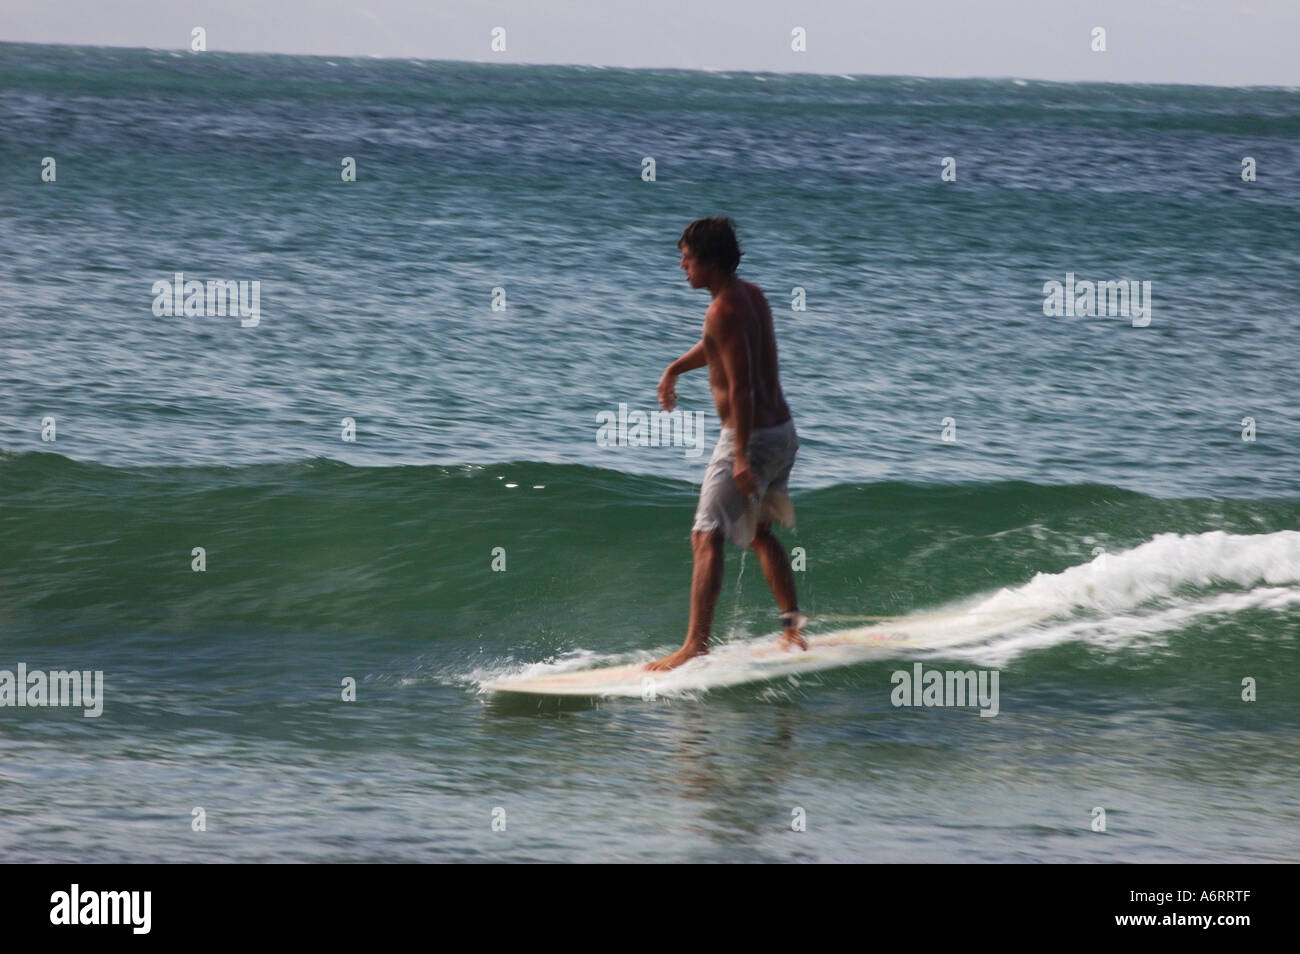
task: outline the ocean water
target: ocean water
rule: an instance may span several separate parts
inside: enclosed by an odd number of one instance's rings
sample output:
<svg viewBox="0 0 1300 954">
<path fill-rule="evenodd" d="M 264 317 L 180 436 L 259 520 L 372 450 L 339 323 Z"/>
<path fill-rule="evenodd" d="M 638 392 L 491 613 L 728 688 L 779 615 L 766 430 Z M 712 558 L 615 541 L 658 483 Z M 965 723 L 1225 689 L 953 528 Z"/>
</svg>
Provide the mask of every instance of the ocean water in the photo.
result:
<svg viewBox="0 0 1300 954">
<path fill-rule="evenodd" d="M 0 706 L 0 859 L 8 861 L 1300 861 L 1300 644 L 1300 435 L 1294 321 L 1300 290 L 1300 93 L 1290 90 L 651 71 L 0 45 L 0 669 L 103 671 L 102 709 Z M 705 427 L 677 446 L 602 445 L 599 415 L 653 411 L 659 373 L 696 340 L 708 296 L 686 286 L 674 242 L 688 220 L 713 213 L 735 217 L 745 254 L 740 272 L 768 293 L 801 450 L 793 475 L 801 605 L 824 633 L 874 615 L 967 614 L 1030 607 L 1037 621 L 945 647 L 779 681 L 641 700 L 519 700 L 483 693 L 481 683 L 515 673 L 651 658 L 679 645 L 685 630 L 694 496 L 718 430 L 702 371 L 679 380 L 682 403 Z M 926 669 L 997 671 L 1000 710 L 892 705 L 894 672 Z M 759 639 L 776 629 L 775 609 L 755 560 L 730 547 L 714 638 Z M 155 282 L 258 282 L 256 316 L 155 315 Z M 1045 315 L 1045 283 L 1149 281 L 1146 315 Z"/>
</svg>

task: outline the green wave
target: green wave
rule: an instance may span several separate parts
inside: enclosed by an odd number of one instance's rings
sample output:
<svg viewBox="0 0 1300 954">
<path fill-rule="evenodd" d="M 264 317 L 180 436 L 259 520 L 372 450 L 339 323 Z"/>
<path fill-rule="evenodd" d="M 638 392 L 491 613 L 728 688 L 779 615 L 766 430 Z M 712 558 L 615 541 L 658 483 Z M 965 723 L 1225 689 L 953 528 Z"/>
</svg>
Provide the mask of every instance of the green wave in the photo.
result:
<svg viewBox="0 0 1300 954">
<path fill-rule="evenodd" d="M 0 453 L 0 566 L 4 567 L 0 606 L 8 632 L 57 640 L 124 628 L 190 634 L 233 632 L 376 634 L 384 639 L 517 638 L 554 629 L 600 633 L 635 619 L 635 627 L 672 632 L 680 627 L 691 558 L 688 538 L 697 489 L 689 484 L 581 466 L 526 462 L 485 466 L 355 467 L 326 459 L 237 467 L 115 468 L 45 453 Z M 904 614 L 1010 586 L 1136 546 L 1161 533 L 1266 533 L 1300 526 L 1300 500 L 1161 499 L 1105 485 L 1046 486 L 1017 482 L 971 485 L 884 483 L 841 485 L 795 495 L 798 528 L 781 536 L 799 557 L 801 606 L 822 614 Z M 771 612 L 756 563 L 728 546 L 728 599 L 759 627 Z M 196 546 L 205 552 L 204 572 L 192 569 Z"/>
</svg>

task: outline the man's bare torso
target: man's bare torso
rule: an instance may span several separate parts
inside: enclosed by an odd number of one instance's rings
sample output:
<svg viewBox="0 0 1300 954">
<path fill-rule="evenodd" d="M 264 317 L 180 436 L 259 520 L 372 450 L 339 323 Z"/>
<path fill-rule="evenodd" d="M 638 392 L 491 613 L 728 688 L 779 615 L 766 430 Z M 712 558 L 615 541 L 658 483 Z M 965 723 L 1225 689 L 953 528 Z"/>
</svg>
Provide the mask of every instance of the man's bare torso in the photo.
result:
<svg viewBox="0 0 1300 954">
<path fill-rule="evenodd" d="M 723 427 L 735 427 L 735 422 L 730 397 L 730 383 L 718 350 L 720 345 L 709 332 L 709 317 L 717 311 L 729 311 L 737 319 L 726 326 L 744 336 L 750 357 L 750 384 L 753 396 L 752 429 L 765 428 L 783 423 L 792 417 L 780 386 L 776 343 L 771 310 L 761 290 L 753 284 L 737 278 L 734 285 L 718 294 L 711 305 L 702 338 L 708 363 L 710 386 Z"/>
</svg>

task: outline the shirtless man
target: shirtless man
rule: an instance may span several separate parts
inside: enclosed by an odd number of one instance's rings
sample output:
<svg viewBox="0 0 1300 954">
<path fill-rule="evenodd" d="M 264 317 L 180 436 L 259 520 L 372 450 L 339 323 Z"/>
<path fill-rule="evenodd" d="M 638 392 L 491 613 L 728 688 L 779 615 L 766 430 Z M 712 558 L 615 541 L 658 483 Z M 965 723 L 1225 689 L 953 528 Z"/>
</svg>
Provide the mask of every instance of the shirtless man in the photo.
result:
<svg viewBox="0 0 1300 954">
<path fill-rule="evenodd" d="M 659 404 L 668 412 L 676 406 L 676 377 L 707 364 L 713 397 L 723 428 L 704 478 L 692 533 L 694 557 L 689 628 L 682 649 L 647 665 L 649 670 L 667 670 L 707 651 L 714 609 L 721 588 L 725 538 L 757 552 L 766 579 L 782 612 L 784 646 L 806 649 L 792 572 L 786 551 L 770 530 L 773 519 L 793 528 L 793 508 L 788 496 L 788 478 L 799 443 L 779 381 L 777 351 L 771 311 L 760 288 L 734 275 L 741 255 L 730 218 L 718 217 L 693 221 L 680 237 L 681 265 L 692 288 L 708 288 L 714 298 L 706 313 L 701 341 L 667 368 L 658 385 Z"/>
</svg>

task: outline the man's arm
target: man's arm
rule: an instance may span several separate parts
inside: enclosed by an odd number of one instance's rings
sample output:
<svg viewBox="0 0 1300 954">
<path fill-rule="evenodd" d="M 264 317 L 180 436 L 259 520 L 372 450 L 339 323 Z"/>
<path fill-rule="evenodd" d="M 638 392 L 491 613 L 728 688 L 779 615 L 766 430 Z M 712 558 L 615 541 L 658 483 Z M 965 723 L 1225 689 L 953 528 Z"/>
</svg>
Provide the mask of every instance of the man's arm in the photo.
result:
<svg viewBox="0 0 1300 954">
<path fill-rule="evenodd" d="M 658 396 L 661 407 L 667 411 L 673 411 L 676 402 L 675 383 L 677 377 L 682 373 L 703 367 L 708 363 L 702 337 L 699 342 L 668 367 L 661 378 L 658 387 Z"/>
<path fill-rule="evenodd" d="M 669 366 L 668 372 L 674 377 L 686 372 L 706 366 L 707 362 L 703 338 L 683 355 Z"/>
</svg>

